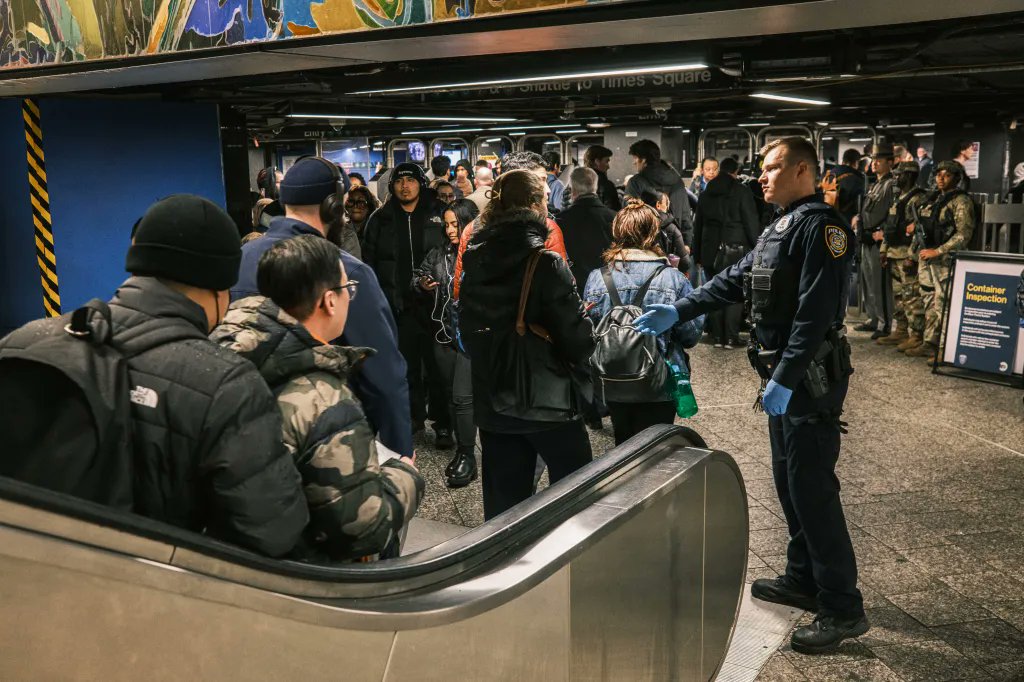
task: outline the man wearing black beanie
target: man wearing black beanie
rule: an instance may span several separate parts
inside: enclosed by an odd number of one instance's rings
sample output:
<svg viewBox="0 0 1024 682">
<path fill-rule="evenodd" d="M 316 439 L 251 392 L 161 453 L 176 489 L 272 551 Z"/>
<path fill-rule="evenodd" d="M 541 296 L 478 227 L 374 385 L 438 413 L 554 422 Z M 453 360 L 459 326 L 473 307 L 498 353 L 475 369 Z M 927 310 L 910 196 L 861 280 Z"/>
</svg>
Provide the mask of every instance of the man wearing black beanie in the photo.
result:
<svg viewBox="0 0 1024 682">
<path fill-rule="evenodd" d="M 352 302 L 349 311 L 349 322 L 336 345 L 373 348 L 377 353 L 365 361 L 351 384 L 381 442 L 391 450 L 405 456 L 413 456 L 412 433 L 409 410 L 409 393 L 406 375 L 406 364 L 398 348 L 398 331 L 390 308 L 373 270 L 349 253 L 338 250 L 348 278 L 358 282 L 359 294 Z M 259 260 L 276 242 L 305 234 L 326 237 L 329 226 L 325 221 L 332 196 L 340 208 L 339 179 L 344 173 L 332 171 L 333 163 L 321 157 L 307 157 L 296 162 L 287 172 L 279 187 L 280 199 L 285 206 L 286 216 L 274 218 L 267 232 L 260 238 L 243 245 L 238 283 L 230 289 L 232 301 L 259 294 L 257 275 Z"/>
<path fill-rule="evenodd" d="M 296 467 L 280 442 L 280 414 L 274 398 L 254 365 L 206 338 L 227 311 L 229 288 L 236 282 L 241 251 L 238 230 L 226 212 L 208 200 L 192 195 L 173 195 L 155 203 L 135 226 L 125 268 L 131 274 L 109 303 L 111 342 L 127 359 L 132 408 L 132 511 L 148 517 L 219 538 L 275 557 L 292 551 L 308 521 L 308 512 Z M 72 318 L 70 314 L 32 322 L 0 341 L 0 348 L 25 348 L 38 339 L 62 334 Z"/>
</svg>

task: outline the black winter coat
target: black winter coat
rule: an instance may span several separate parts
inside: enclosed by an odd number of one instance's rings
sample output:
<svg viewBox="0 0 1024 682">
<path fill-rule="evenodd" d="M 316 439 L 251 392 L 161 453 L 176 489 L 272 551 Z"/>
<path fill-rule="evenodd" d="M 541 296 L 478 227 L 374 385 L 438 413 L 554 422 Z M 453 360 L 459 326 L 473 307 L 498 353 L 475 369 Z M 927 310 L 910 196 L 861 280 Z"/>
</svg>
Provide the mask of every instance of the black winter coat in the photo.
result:
<svg viewBox="0 0 1024 682">
<path fill-rule="evenodd" d="M 693 251 L 698 262 L 705 268 L 712 268 L 721 244 L 741 244 L 749 251 L 754 247 L 761 231 L 759 218 L 753 195 L 740 181 L 727 174 L 721 174 L 709 182 L 699 198 L 694 233 Z"/>
<path fill-rule="evenodd" d="M 672 214 L 659 211 L 660 224 L 659 241 L 660 245 L 667 255 L 674 255 L 679 257 L 678 269 L 683 272 L 688 272 L 690 260 L 685 251 L 685 239 Z"/>
<path fill-rule="evenodd" d="M 454 342 L 455 334 L 453 292 L 455 267 L 458 249 L 458 244 L 447 244 L 433 248 L 414 271 L 410 287 L 423 313 L 429 313 L 429 327 L 436 339 L 444 343 Z M 420 282 L 423 277 L 428 277 L 439 285 L 432 290 L 424 291 L 420 286 Z"/>
<path fill-rule="evenodd" d="M 206 339 L 207 315 L 200 306 L 151 277 L 132 277 L 123 283 L 110 303 L 114 342 L 128 357 L 129 380 L 133 391 L 132 418 L 134 466 L 133 511 L 144 516 L 197 532 L 201 532 L 275 557 L 288 553 L 296 544 L 309 518 L 298 472 L 280 441 L 281 419 L 274 397 L 252 363 Z M 55 333 L 62 333 L 62 317 L 33 322 L 3 339 L 3 344 L 19 344 L 22 337 L 53 325 Z"/>
<path fill-rule="evenodd" d="M 647 165 L 641 172 L 631 177 L 626 189 L 626 195 L 641 199 L 644 192 L 664 192 L 669 196 L 670 204 L 670 212 L 674 215 L 687 243 L 692 243 L 693 223 L 687 191 L 681 176 L 670 166 L 665 161 L 661 160 L 656 163 Z"/>
<path fill-rule="evenodd" d="M 608 178 L 607 173 L 599 171 L 595 171 L 598 177 L 597 195 L 605 206 L 617 213 L 622 207 L 617 188 L 613 182 Z"/>
<path fill-rule="evenodd" d="M 443 219 L 444 208 L 437 200 L 433 190 L 424 190 L 414 211 L 408 214 L 394 196 L 368 218 L 362 240 L 362 260 L 375 271 L 383 292 L 397 318 L 408 304 L 413 304 L 412 295 L 408 287 L 414 269 L 432 249 L 447 242 Z"/>
<path fill-rule="evenodd" d="M 591 271 L 604 265 L 602 255 L 609 247 L 612 241 L 611 225 L 616 213 L 603 204 L 597 194 L 588 194 L 576 198 L 570 207 L 557 215 L 556 221 L 561 229 L 572 273 L 578 289 L 581 293 Z"/>
<path fill-rule="evenodd" d="M 472 361 L 475 423 L 482 429 L 502 433 L 532 433 L 552 428 L 558 423 L 520 419 L 496 413 L 492 405 L 490 388 L 498 382 L 492 375 L 491 349 L 496 334 L 506 333 L 514 329 L 522 284 L 529 256 L 543 247 L 549 231 L 545 223 L 535 212 L 514 211 L 474 232 L 469 247 L 463 256 L 464 276 L 460 289 L 459 324 L 462 340 Z M 594 349 L 593 329 L 565 262 L 554 252 L 544 250 L 535 272 L 525 314 L 525 322 L 539 324 L 549 332 L 553 343 L 549 346 L 553 361 L 547 364 L 564 364 L 569 372 L 557 374 L 542 366 L 535 374 L 534 380 L 547 383 L 560 392 L 574 384 L 587 393 L 586 373 L 577 369 L 588 361 Z M 577 419 L 578 412 L 574 405 L 562 413 L 563 421 Z"/>
</svg>

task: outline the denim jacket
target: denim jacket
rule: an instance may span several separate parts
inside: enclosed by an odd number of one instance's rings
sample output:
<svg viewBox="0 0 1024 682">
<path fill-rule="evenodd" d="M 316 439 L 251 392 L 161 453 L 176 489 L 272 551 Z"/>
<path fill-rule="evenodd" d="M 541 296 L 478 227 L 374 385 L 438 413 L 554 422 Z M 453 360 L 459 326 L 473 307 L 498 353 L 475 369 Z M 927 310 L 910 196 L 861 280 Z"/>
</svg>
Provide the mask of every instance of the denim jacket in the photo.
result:
<svg viewBox="0 0 1024 682">
<path fill-rule="evenodd" d="M 634 297 L 640 287 L 657 268 L 668 264 L 667 260 L 649 251 L 628 248 L 613 262 L 612 277 L 623 305 L 634 304 Z M 701 338 L 704 322 L 704 315 L 687 322 L 679 322 L 657 339 L 664 358 L 689 371 L 688 360 L 684 349 L 694 347 Z M 640 307 L 654 303 L 671 304 L 684 297 L 693 290 L 690 282 L 682 272 L 669 266 L 653 280 Z M 584 303 L 592 304 L 587 313 L 595 325 L 611 310 L 612 304 L 600 269 L 591 272 L 584 288 Z"/>
</svg>

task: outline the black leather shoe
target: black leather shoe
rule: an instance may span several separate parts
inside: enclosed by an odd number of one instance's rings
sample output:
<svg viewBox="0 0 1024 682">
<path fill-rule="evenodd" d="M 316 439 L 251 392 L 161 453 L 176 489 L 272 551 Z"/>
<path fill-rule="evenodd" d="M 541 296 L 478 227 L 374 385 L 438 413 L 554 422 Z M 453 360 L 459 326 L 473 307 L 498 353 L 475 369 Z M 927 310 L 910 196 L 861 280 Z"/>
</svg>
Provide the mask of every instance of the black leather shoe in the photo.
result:
<svg viewBox="0 0 1024 682">
<path fill-rule="evenodd" d="M 584 419 L 586 426 L 591 430 L 595 431 L 599 431 L 603 430 L 603 420 L 599 417 L 598 418 L 588 419 Z"/>
<path fill-rule="evenodd" d="M 468 485 L 477 478 L 477 466 L 475 456 L 472 452 L 467 453 L 461 452 L 456 454 L 453 459 L 446 468 L 446 484 L 448 488 L 452 489 L 464 487 Z"/>
<path fill-rule="evenodd" d="M 840 618 L 829 615 L 819 615 L 811 625 L 799 628 L 794 632 L 791 638 L 791 646 L 794 651 L 804 654 L 824 654 L 834 652 L 840 645 L 843 640 L 858 637 L 866 633 L 870 627 L 866 616 L 861 616 L 849 619 Z"/>
<path fill-rule="evenodd" d="M 860 331 L 865 332 L 870 331 L 874 332 L 877 328 L 877 321 L 873 320 L 869 320 L 853 328 L 856 331 Z"/>
<path fill-rule="evenodd" d="M 784 575 L 773 579 L 759 579 L 754 581 L 751 588 L 751 593 L 753 597 L 761 600 L 793 607 L 813 612 L 818 610 L 817 600 L 815 595 L 810 594 L 796 587 L 788 577 Z"/>
<path fill-rule="evenodd" d="M 878 330 L 874 332 L 871 336 L 872 341 L 877 339 L 889 336 L 892 332 L 888 329 L 881 329 L 883 330 Z"/>
<path fill-rule="evenodd" d="M 450 429 L 440 428 L 435 430 L 435 446 L 440 449 L 451 449 L 456 445 Z"/>
</svg>

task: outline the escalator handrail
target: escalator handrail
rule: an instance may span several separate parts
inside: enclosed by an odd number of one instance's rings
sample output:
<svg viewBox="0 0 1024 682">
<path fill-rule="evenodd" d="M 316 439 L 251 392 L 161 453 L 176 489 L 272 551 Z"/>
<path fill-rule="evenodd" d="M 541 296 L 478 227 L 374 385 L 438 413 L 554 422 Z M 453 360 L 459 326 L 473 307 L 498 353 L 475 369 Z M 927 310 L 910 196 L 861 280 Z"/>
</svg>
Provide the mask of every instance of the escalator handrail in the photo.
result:
<svg viewBox="0 0 1024 682">
<path fill-rule="evenodd" d="M 31 507 L 186 549 L 209 557 L 280 577 L 320 582 L 373 583 L 406 580 L 464 564 L 471 559 L 477 564 L 519 542 L 526 542 L 565 520 L 570 513 L 584 503 L 588 493 L 645 459 L 671 440 L 679 440 L 679 447 L 707 447 L 700 435 L 688 428 L 668 425 L 652 428 L 611 450 L 607 454 L 510 510 L 443 544 L 409 556 L 387 561 L 326 566 L 269 558 L 207 536 L 138 515 L 120 512 L 98 504 L 0 476 L 0 498 Z"/>
</svg>

